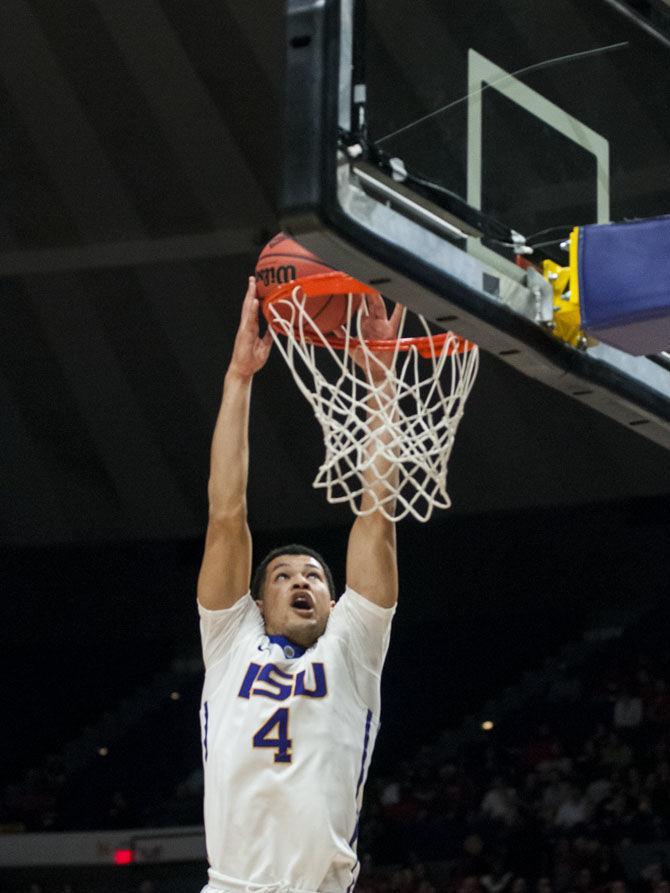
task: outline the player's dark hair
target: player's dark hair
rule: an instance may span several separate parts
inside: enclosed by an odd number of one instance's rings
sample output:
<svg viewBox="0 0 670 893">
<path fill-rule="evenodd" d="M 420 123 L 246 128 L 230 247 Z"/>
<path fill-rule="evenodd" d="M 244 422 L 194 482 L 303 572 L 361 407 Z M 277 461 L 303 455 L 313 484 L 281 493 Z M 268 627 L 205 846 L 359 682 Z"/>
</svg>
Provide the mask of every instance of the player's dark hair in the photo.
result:
<svg viewBox="0 0 670 893">
<path fill-rule="evenodd" d="M 254 600 L 259 600 L 263 598 L 263 592 L 266 579 L 267 568 L 271 561 L 281 555 L 307 555 L 317 560 L 323 569 L 332 600 L 336 599 L 335 585 L 331 571 L 321 555 L 313 549 L 300 544 L 294 543 L 274 549 L 266 555 L 256 569 L 251 584 L 251 595 Z"/>
</svg>

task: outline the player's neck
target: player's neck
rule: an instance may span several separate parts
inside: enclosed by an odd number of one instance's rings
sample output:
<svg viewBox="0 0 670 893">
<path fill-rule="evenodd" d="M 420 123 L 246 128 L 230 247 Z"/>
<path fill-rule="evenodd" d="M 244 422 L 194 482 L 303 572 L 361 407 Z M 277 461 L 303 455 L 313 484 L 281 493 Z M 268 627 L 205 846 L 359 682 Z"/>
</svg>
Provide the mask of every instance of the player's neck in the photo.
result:
<svg viewBox="0 0 670 893">
<path fill-rule="evenodd" d="M 305 653 L 306 647 L 295 642 L 285 636 L 277 634 L 268 634 L 268 640 L 273 644 L 279 645 L 283 650 L 287 657 L 300 657 Z"/>
</svg>

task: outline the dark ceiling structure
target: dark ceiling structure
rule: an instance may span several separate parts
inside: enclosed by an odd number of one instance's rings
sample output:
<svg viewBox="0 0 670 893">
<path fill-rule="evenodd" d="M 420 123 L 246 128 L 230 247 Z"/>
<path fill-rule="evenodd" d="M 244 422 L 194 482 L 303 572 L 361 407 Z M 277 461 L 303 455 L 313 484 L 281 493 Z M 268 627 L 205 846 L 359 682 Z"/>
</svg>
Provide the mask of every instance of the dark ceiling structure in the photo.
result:
<svg viewBox="0 0 670 893">
<path fill-rule="evenodd" d="M 0 231 L 0 417 L 0 540 L 7 545 L 198 537 L 204 529 L 209 441 L 245 281 L 263 244 L 278 228 L 277 194 L 281 163 L 283 4 L 280 0 L 198 0 L 197 4 L 171 0 L 5 0 L 0 6 L 0 113 L 2 117 Z M 450 464 L 453 512 L 486 512 L 670 494 L 669 454 L 651 443 L 486 356 Z M 347 523 L 349 510 L 332 508 L 309 487 L 322 455 L 318 427 L 276 355 L 254 384 L 250 510 L 253 525 L 268 531 Z"/>
</svg>

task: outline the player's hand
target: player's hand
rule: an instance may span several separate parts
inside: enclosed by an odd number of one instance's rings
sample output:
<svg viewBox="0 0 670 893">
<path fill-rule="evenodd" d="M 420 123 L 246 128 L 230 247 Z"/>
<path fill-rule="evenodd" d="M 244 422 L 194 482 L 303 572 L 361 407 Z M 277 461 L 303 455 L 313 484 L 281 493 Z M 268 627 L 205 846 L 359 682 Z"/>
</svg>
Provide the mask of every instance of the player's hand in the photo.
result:
<svg viewBox="0 0 670 893">
<path fill-rule="evenodd" d="M 394 340 L 397 336 L 404 307 L 397 303 L 389 319 L 384 300 L 380 294 L 365 296 L 367 311 L 363 310 L 360 320 L 360 328 L 362 337 L 367 340 Z M 394 350 L 373 352 L 375 360 L 368 363 L 364 351 L 358 347 L 351 351 L 354 360 L 375 382 L 385 378 L 387 368 L 391 366 L 395 354 Z"/>
<path fill-rule="evenodd" d="M 243 301 L 240 321 L 229 366 L 229 372 L 244 378 L 249 378 L 264 366 L 267 361 L 272 343 L 272 337 L 269 328 L 261 339 L 259 335 L 259 301 L 256 297 L 256 285 L 254 277 L 249 277 L 248 287 Z"/>
</svg>

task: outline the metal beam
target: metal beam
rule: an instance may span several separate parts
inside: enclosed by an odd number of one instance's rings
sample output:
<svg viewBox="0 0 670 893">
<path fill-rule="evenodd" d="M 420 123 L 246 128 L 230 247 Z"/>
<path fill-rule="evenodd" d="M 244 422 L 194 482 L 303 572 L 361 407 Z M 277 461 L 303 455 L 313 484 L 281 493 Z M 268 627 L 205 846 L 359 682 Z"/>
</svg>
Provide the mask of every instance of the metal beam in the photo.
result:
<svg viewBox="0 0 670 893">
<path fill-rule="evenodd" d="M 225 214 L 235 196 L 243 198 L 248 208 L 254 208 L 255 216 L 267 222 L 273 212 L 248 162 L 221 115 L 164 11 L 155 0 L 116 0 L 111 4 L 105 0 L 93 0 L 101 18 L 118 48 L 128 69 L 144 95 L 164 138 L 168 142 L 202 207 L 208 209 L 212 223 L 220 225 L 225 219 Z M 222 47 L 221 67 L 226 68 L 225 51 Z M 245 107 L 241 98 L 240 111 Z"/>
<path fill-rule="evenodd" d="M 258 250 L 262 238 L 258 230 L 247 228 L 228 229 L 156 239 L 144 238 L 126 241 L 97 243 L 85 246 L 34 250 L 17 250 L 0 253 L 0 277 L 23 276 L 56 272 L 135 266 L 247 254 Z"/>
<path fill-rule="evenodd" d="M 39 19 L 28 0 L 4 0 L 0 5 L 0 78 L 21 116 L 22 122 L 53 184 L 77 229 L 88 240 L 102 240 L 110 233 L 124 233 L 131 237 L 141 237 L 144 229 L 94 129 L 88 119 L 77 94 L 58 61 L 41 27 Z"/>
</svg>

